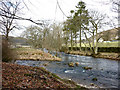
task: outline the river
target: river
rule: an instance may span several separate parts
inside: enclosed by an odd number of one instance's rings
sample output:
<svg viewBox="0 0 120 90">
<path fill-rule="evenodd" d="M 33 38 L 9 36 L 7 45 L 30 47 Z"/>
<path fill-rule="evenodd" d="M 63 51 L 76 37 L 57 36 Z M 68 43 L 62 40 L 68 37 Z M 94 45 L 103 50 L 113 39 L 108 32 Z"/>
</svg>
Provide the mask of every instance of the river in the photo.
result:
<svg viewBox="0 0 120 90">
<path fill-rule="evenodd" d="M 40 67 L 44 67 L 49 71 L 56 74 L 62 78 L 64 78 L 75 81 L 76 82 L 80 85 L 82 85 L 89 88 L 93 87 L 108 88 L 117 88 L 118 86 L 118 80 L 119 82 L 118 73 L 118 65 L 119 61 L 117 61 L 106 59 L 98 58 L 94 58 L 90 56 L 84 56 L 76 55 L 66 54 L 63 52 L 58 52 L 58 57 L 61 57 L 62 59 L 62 61 L 61 62 L 55 61 L 40 61 L 24 60 L 18 60 L 14 63 L 16 63 L 20 65 L 35 66 Z M 69 62 L 79 62 L 79 64 L 78 66 L 70 67 L 68 65 Z M 92 67 L 92 69 L 90 70 L 86 70 L 82 67 Z M 42 65 L 45 63 L 49 64 L 46 66 Z M 94 78 L 98 79 L 95 81 L 91 80 Z M 55 52 L 50 53 L 54 55 Z M 46 49 L 45 52 L 47 52 Z"/>
</svg>

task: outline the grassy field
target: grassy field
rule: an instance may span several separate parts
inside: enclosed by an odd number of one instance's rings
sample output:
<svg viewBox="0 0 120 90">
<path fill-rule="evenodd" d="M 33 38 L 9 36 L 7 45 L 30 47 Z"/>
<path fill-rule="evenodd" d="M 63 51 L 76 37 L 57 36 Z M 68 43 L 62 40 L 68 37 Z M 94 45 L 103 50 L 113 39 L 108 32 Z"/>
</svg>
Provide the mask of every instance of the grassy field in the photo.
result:
<svg viewBox="0 0 120 90">
<path fill-rule="evenodd" d="M 98 47 L 120 47 L 120 41 L 115 41 L 117 42 L 102 42 L 98 43 Z M 79 47 L 79 42 L 78 44 L 73 46 L 73 47 L 77 47 L 75 46 Z M 85 46 L 82 42 L 82 47 L 86 47 Z M 86 46 L 89 47 L 89 44 L 87 42 Z M 71 45 L 68 46 L 71 47 Z"/>
</svg>

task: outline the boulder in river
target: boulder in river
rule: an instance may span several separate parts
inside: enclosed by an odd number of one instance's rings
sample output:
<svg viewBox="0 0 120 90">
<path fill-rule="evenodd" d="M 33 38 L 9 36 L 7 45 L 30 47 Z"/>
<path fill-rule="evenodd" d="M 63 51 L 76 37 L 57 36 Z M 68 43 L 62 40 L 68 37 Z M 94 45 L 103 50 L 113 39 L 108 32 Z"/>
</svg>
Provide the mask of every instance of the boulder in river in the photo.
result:
<svg viewBox="0 0 120 90">
<path fill-rule="evenodd" d="M 87 70 L 91 70 L 93 68 L 91 67 L 83 67 L 83 69 Z"/>
<path fill-rule="evenodd" d="M 79 64 L 79 62 L 76 62 L 75 65 L 78 66 Z"/>
<path fill-rule="evenodd" d="M 97 78 L 93 78 L 92 81 L 97 81 Z"/>
<path fill-rule="evenodd" d="M 71 63 L 68 63 L 69 67 L 74 67 L 74 63 L 73 62 L 69 62 Z"/>
<path fill-rule="evenodd" d="M 94 86 L 94 83 L 90 83 L 91 86 Z"/>
<path fill-rule="evenodd" d="M 49 64 L 47 63 L 42 64 L 45 66 L 46 66 Z"/>
</svg>

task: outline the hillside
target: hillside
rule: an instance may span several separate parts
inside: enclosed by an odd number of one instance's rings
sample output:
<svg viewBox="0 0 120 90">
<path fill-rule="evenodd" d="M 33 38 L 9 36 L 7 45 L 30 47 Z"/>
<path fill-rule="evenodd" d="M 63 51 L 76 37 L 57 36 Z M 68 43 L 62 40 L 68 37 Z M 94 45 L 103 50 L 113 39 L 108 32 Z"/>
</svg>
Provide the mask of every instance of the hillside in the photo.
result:
<svg viewBox="0 0 120 90">
<path fill-rule="evenodd" d="M 120 40 L 120 27 L 118 28 L 112 29 L 98 33 L 99 37 L 100 39 L 100 37 L 105 41 L 119 40 Z"/>
<path fill-rule="evenodd" d="M 9 36 L 9 41 L 13 44 L 28 45 L 27 42 L 27 40 L 26 39 L 21 37 L 17 37 Z M 3 34 L 2 37 L 3 41 L 5 38 L 5 36 Z"/>
<path fill-rule="evenodd" d="M 120 27 L 118 28 L 116 28 L 105 31 L 98 33 L 98 36 L 99 42 L 108 41 L 120 40 Z M 91 40 L 89 41 L 92 41 L 92 37 L 88 38 Z"/>
</svg>

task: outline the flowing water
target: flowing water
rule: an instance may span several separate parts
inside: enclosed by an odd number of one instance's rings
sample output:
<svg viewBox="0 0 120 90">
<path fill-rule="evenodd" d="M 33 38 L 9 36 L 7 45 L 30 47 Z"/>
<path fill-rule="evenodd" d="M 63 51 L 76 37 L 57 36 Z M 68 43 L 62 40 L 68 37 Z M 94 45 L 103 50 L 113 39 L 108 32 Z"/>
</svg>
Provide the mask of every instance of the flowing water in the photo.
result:
<svg viewBox="0 0 120 90">
<path fill-rule="evenodd" d="M 119 80 L 118 75 L 118 61 L 111 60 L 98 58 L 94 58 L 90 56 L 84 56 L 76 55 L 66 54 L 62 52 L 60 52 L 59 51 L 58 56 L 62 58 L 62 60 L 61 62 L 55 61 L 39 61 L 23 60 L 17 60 L 15 63 L 22 65 L 34 66 L 43 67 L 44 67 L 49 71 L 58 75 L 62 78 L 64 78 L 72 80 L 76 82 L 81 85 L 88 87 L 95 87 L 112 88 L 117 88 L 118 86 L 118 78 Z M 70 67 L 68 65 L 69 62 L 79 62 L 79 64 L 78 66 Z M 82 67 L 92 67 L 92 69 L 90 70 L 86 70 Z M 42 65 L 45 63 L 49 64 L 46 66 Z M 54 52 L 50 53 L 54 55 L 56 53 Z M 93 78 L 97 79 L 96 81 L 92 80 Z M 45 52 L 47 52 L 46 50 Z"/>
</svg>

